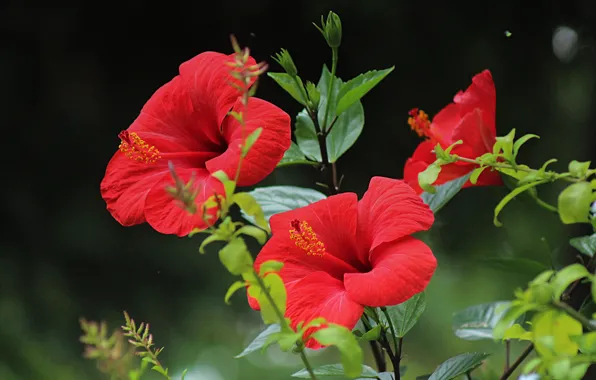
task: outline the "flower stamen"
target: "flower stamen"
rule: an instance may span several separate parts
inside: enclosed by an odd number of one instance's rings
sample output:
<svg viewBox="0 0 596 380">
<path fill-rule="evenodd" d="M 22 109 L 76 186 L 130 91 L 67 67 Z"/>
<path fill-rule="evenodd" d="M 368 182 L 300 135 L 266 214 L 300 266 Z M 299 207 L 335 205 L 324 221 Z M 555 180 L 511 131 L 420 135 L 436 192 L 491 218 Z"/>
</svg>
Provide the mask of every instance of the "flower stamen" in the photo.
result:
<svg viewBox="0 0 596 380">
<path fill-rule="evenodd" d="M 429 120 L 428 115 L 424 111 L 417 108 L 413 108 L 409 113 L 408 123 L 412 130 L 416 132 L 420 137 L 430 137 L 430 128 L 431 124 Z"/>
<path fill-rule="evenodd" d="M 320 240 L 309 224 L 305 221 L 294 220 L 290 223 L 291 229 L 289 230 L 290 238 L 295 241 L 295 245 L 306 252 L 307 255 L 312 256 L 324 256 L 326 252 L 324 243 Z"/>
<path fill-rule="evenodd" d="M 135 161 L 147 163 L 155 163 L 161 156 L 159 150 L 154 146 L 150 145 L 140 138 L 136 132 L 129 132 L 125 130 L 120 132 L 118 136 L 121 140 L 119 147 L 120 151 L 126 155 L 129 158 Z"/>
</svg>

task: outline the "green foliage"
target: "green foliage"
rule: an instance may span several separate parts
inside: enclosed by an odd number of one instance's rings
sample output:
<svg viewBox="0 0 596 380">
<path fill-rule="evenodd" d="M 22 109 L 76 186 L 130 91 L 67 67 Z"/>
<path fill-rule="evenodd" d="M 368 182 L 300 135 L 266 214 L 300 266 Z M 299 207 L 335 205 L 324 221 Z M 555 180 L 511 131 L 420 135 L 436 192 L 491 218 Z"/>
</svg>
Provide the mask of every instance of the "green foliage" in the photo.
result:
<svg viewBox="0 0 596 380">
<path fill-rule="evenodd" d="M 378 70 L 372 70 L 362 74 L 350 80 L 344 84 L 337 95 L 337 100 L 336 115 L 340 115 L 357 101 L 358 101 L 377 85 L 390 73 L 395 69 L 392 67 L 387 69 L 376 71 Z"/>
<path fill-rule="evenodd" d="M 245 215 L 251 217 L 251 221 L 259 227 L 263 229 L 268 232 L 270 232 L 269 226 L 262 209 L 259 204 L 257 199 L 250 193 L 243 192 L 234 194 L 233 198 L 233 202 L 237 204 Z"/>
<path fill-rule="evenodd" d="M 416 323 L 426 308 L 425 292 L 421 292 L 404 302 L 398 305 L 386 307 L 386 312 L 380 315 L 381 322 L 388 326 L 390 322 L 394 325 L 395 338 L 403 338 L 407 333 Z"/>
<path fill-rule="evenodd" d="M 287 296 L 286 290 L 283 281 L 279 275 L 275 273 L 269 273 L 260 280 L 252 283 L 248 290 L 249 295 L 257 300 L 261 309 L 261 313 L 264 323 L 269 324 L 279 322 L 281 316 L 285 315 Z"/>
<path fill-rule="evenodd" d="M 357 340 L 350 330 L 340 325 L 330 324 L 328 326 L 313 333 L 311 337 L 315 339 L 321 344 L 327 346 L 336 346 L 341 355 L 341 359 L 345 375 L 348 377 L 353 378 L 359 377 L 362 371 L 363 355 L 362 349 L 360 347 Z"/>
<path fill-rule="evenodd" d="M 590 183 L 586 182 L 578 182 L 570 185 L 561 192 L 558 198 L 558 208 L 561 221 L 566 224 L 579 223 L 590 223 L 589 216 L 590 204 L 592 200 L 592 188 Z"/>
<path fill-rule="evenodd" d="M 430 376 L 428 380 L 451 380 L 463 375 L 469 373 L 482 364 L 483 360 L 490 355 L 487 353 L 464 353 L 451 358 L 442 363 Z"/>
<path fill-rule="evenodd" d="M 326 20 L 321 15 L 321 27 L 313 23 L 318 30 L 320 31 L 330 47 L 333 48 L 337 48 L 340 46 L 342 37 L 342 30 L 341 21 L 338 15 L 330 10 Z"/>
<path fill-rule="evenodd" d="M 265 220 L 268 221 L 273 215 L 306 206 L 315 202 L 326 198 L 326 195 L 316 190 L 292 186 L 270 186 L 268 187 L 261 187 L 254 190 L 249 193 L 256 200 L 263 212 Z M 253 218 L 245 214 L 242 215 L 247 219 L 252 222 Z"/>
<path fill-rule="evenodd" d="M 593 257 L 596 252 L 596 234 L 592 234 L 587 236 L 577 237 L 570 239 L 569 243 L 581 253 L 590 257 Z"/>
<path fill-rule="evenodd" d="M 470 340 L 493 339 L 493 329 L 507 310 L 511 304 L 509 301 L 500 301 L 472 306 L 453 314 L 452 325 L 455 335 L 460 338 L 466 340 Z"/>
<path fill-rule="evenodd" d="M 271 336 L 281 331 L 281 328 L 279 324 L 269 324 L 267 328 L 260 333 L 241 353 L 235 356 L 235 358 L 240 358 L 259 350 L 264 350 L 268 345 Z"/>
<path fill-rule="evenodd" d="M 293 77 L 286 73 L 272 73 L 270 72 L 266 74 L 271 78 L 283 89 L 289 94 L 298 102 L 303 105 L 307 104 L 302 91 L 303 85 L 301 78 L 298 76 Z"/>
<path fill-rule="evenodd" d="M 430 208 L 435 214 L 444 206 L 461 190 L 463 186 L 469 179 L 470 175 L 467 175 L 448 182 L 442 185 L 436 186 L 434 193 L 430 193 L 426 192 L 420 195 L 423 200 Z"/>
<path fill-rule="evenodd" d="M 478 262 L 485 265 L 491 269 L 501 271 L 507 273 L 516 273 L 533 276 L 543 272 L 550 268 L 545 264 L 537 261 L 519 257 L 489 257 L 479 259 Z"/>
<path fill-rule="evenodd" d="M 327 365 L 323 365 L 314 369 L 313 371 L 316 376 L 321 377 L 334 377 L 346 375 L 342 364 L 329 364 Z M 369 366 L 363 365 L 360 373 L 357 378 L 372 379 L 377 379 L 379 376 L 378 372 Z M 292 377 L 301 378 L 311 378 L 310 373 L 305 369 L 303 369 L 293 374 L 292 373 Z"/>
<path fill-rule="evenodd" d="M 292 142 L 290 147 L 285 153 L 282 159 L 278 164 L 277 167 L 287 166 L 292 165 L 306 164 L 307 165 L 317 165 L 317 162 L 308 160 L 304 155 L 296 143 Z"/>
<path fill-rule="evenodd" d="M 337 101 L 339 93 L 345 84 L 339 78 L 335 77 L 330 91 L 329 86 L 331 78 L 331 74 L 326 66 L 323 66 L 322 74 L 317 86 L 320 95 L 319 108 L 316 116 L 318 125 L 317 127 L 306 109 L 301 111 L 296 118 L 296 127 L 295 134 L 298 146 L 307 158 L 322 163 L 321 149 L 319 145 L 319 139 L 317 130 L 323 126 L 327 126 L 325 133 L 326 148 L 329 162 L 336 162 L 356 141 L 364 128 L 364 110 L 360 101 L 356 101 L 340 115 L 336 114 Z M 329 103 L 329 112 L 325 111 Z M 327 112 L 327 119 L 324 118 Z"/>
<path fill-rule="evenodd" d="M 272 57 L 276 62 L 281 65 L 290 77 L 295 77 L 298 73 L 297 68 L 289 52 L 285 49 L 281 49 L 279 53 Z M 268 73 L 271 78 L 270 73 Z"/>
</svg>

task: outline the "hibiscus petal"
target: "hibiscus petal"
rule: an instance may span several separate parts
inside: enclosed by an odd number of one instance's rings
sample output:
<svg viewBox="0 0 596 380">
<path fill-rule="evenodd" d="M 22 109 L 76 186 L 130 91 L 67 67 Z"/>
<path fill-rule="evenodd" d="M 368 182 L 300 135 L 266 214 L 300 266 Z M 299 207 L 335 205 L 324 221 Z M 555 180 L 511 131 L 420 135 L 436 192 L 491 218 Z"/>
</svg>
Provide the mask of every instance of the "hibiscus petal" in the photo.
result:
<svg viewBox="0 0 596 380">
<path fill-rule="evenodd" d="M 488 152 L 492 152 L 493 146 L 495 142 L 495 135 L 490 132 L 483 117 L 484 111 L 477 108 L 465 115 L 455 127 L 453 133 L 453 141 L 463 140 L 463 144 L 455 146 L 452 153 L 468 158 L 474 159 Z"/>
<path fill-rule="evenodd" d="M 467 88 L 465 92 L 459 92 L 454 98 L 454 102 L 457 103 L 462 107 L 461 112 L 462 116 L 467 113 L 472 111 L 477 108 L 482 109 L 485 125 L 487 129 L 487 134 L 494 137 L 496 133 L 495 119 L 496 113 L 496 92 L 492 76 L 489 70 L 485 70 L 474 76 L 472 80 L 472 84 Z"/>
<path fill-rule="evenodd" d="M 442 144 L 442 146 L 448 147 L 455 141 L 452 137 L 454 128 L 457 126 L 462 116 L 461 111 L 462 107 L 458 104 L 451 103 L 441 110 L 433 117 L 430 129 L 431 135 Z"/>
<path fill-rule="evenodd" d="M 245 111 L 246 119 L 244 128 L 232 116 L 225 118 L 223 126 L 223 134 L 228 145 L 227 150 L 219 156 L 207 162 L 207 167 L 212 173 L 218 170 L 224 170 L 230 178 L 234 178 L 240 158 L 241 151 L 240 147 L 244 142 L 247 136 L 259 127 L 263 128 L 260 135 L 242 162 L 241 171 L 238 183 L 241 186 L 248 186 L 256 184 L 270 174 L 275 168 L 291 144 L 291 120 L 288 114 L 276 106 L 266 101 L 256 98 L 251 98 Z M 242 111 L 242 105 L 239 100 L 234 107 L 235 112 Z"/>
<path fill-rule="evenodd" d="M 390 242 L 420 231 L 429 229 L 434 221 L 433 213 L 412 188 L 403 181 L 380 177 L 372 177 L 368 189 L 358 204 L 358 236 L 362 239 L 361 244 L 371 251 L 383 243 Z"/>
<path fill-rule="evenodd" d="M 239 84 L 239 81 L 231 75 L 232 69 L 227 63 L 234 62 L 234 54 L 226 55 L 215 52 L 204 52 L 187 61 L 180 65 L 180 74 L 189 89 L 193 105 L 196 112 L 207 115 L 216 124 L 218 130 L 227 114 L 232 108 L 240 94 L 239 90 L 231 85 L 234 84 Z M 251 66 L 257 64 L 251 56 L 248 61 L 247 66 Z M 251 78 L 251 82 L 254 82 L 254 78 Z"/>
<path fill-rule="evenodd" d="M 108 210 L 115 219 L 121 224 L 125 226 L 129 226 L 145 222 L 144 210 L 145 198 L 150 190 L 161 178 L 167 171 L 167 166 L 159 162 L 155 164 L 149 164 L 133 161 L 118 150 L 114 155 L 107 166 L 105 175 L 101 183 L 100 188 L 101 194 L 106 203 Z"/>
<path fill-rule="evenodd" d="M 223 142 L 216 119 L 207 112 L 195 112 L 187 87 L 181 77 L 177 76 L 157 90 L 146 103 L 137 118 L 129 128 L 129 132 L 152 133 L 157 137 L 177 143 L 182 151 L 195 151 L 218 152 L 222 150 Z M 166 152 L 163 146 L 158 146 L 161 152 Z"/>
<path fill-rule="evenodd" d="M 299 322 L 307 323 L 316 318 L 321 317 L 325 318 L 327 322 L 341 325 L 352 330 L 362 315 L 364 308 L 361 304 L 354 302 L 347 293 L 341 281 L 324 272 L 315 272 L 296 283 L 293 287 L 288 289 L 286 317 L 290 318 L 292 327 L 296 327 Z M 315 339 L 309 339 L 306 343 L 306 347 L 316 349 L 323 347 Z M 309 329 L 304 333 L 305 338 L 322 327 Z"/>
<path fill-rule="evenodd" d="M 353 193 L 342 193 L 311 204 L 307 206 L 275 215 L 271 218 L 270 222 L 274 238 L 280 238 L 284 240 L 284 247 L 293 247 L 291 251 L 282 251 L 280 246 L 280 255 L 291 255 L 298 258 L 301 262 L 332 274 L 339 274 L 338 279 L 344 272 L 367 270 L 368 260 L 359 262 L 355 237 L 357 222 L 357 196 Z M 322 256 L 310 255 L 296 246 L 295 241 L 291 240 L 289 231 L 292 227 L 291 223 L 295 220 L 304 221 L 308 223 L 317 237 L 325 246 L 326 253 Z"/>
<path fill-rule="evenodd" d="M 381 245 L 372 251 L 371 256 L 372 270 L 367 273 L 349 273 L 345 275 L 344 282 L 349 298 L 365 306 L 377 307 L 395 305 L 403 302 L 425 289 L 431 278 L 436 268 L 437 262 L 430 248 L 422 242 L 411 237 L 406 237 L 403 239 Z"/>
<path fill-rule="evenodd" d="M 202 214 L 202 205 L 213 193 L 224 194 L 223 186 L 220 181 L 211 176 L 206 169 L 176 168 L 176 172 L 180 179 L 186 183 L 194 176 L 195 186 L 199 191 L 195 200 L 197 207 L 197 212 L 192 214 L 180 207 L 170 194 L 165 191 L 167 186 L 174 186 L 174 180 L 169 172 L 165 173 L 151 189 L 147 195 L 145 201 L 145 216 L 148 223 L 156 230 L 161 233 L 168 234 L 175 234 L 179 236 L 185 236 L 195 228 L 203 228 L 207 227 Z M 213 218 L 217 210 L 213 208 L 207 211 Z"/>
</svg>

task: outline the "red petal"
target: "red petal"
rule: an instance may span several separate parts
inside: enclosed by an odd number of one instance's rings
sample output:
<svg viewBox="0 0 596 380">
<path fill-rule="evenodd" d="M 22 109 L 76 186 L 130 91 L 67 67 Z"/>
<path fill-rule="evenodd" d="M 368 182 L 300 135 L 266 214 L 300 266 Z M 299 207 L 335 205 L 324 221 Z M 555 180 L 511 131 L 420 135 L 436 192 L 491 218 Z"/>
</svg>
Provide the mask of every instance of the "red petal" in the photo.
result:
<svg viewBox="0 0 596 380">
<path fill-rule="evenodd" d="M 153 164 L 149 164 L 133 161 L 118 150 L 112 158 L 107 167 L 105 175 L 100 186 L 101 194 L 107 205 L 107 209 L 118 222 L 125 226 L 129 226 L 145 222 L 144 210 L 145 198 L 150 190 L 161 178 L 168 171 L 167 166 L 160 162 Z"/>
<path fill-rule="evenodd" d="M 482 110 L 486 128 L 491 136 L 496 136 L 495 120 L 496 110 L 496 92 L 492 76 L 489 70 L 485 70 L 472 78 L 472 83 L 465 92 L 459 92 L 454 98 L 454 102 L 462 106 L 461 115 L 471 112 L 477 108 Z"/>
<path fill-rule="evenodd" d="M 404 181 L 415 190 L 418 195 L 423 192 L 418 183 L 418 174 L 423 171 L 432 163 L 436 160 L 436 155 L 432 152 L 436 143 L 430 140 L 426 140 L 418 145 L 412 157 L 407 160 L 404 169 Z"/>
<path fill-rule="evenodd" d="M 284 243 L 278 249 L 277 255 L 281 258 L 291 256 L 295 257 L 304 265 L 309 265 L 319 270 L 323 270 L 339 278 L 346 272 L 354 272 L 368 269 L 364 262 L 359 261 L 357 252 L 358 248 L 356 243 L 357 209 L 357 196 L 353 193 L 342 193 L 314 203 L 307 206 L 275 215 L 271 218 L 270 222 L 274 238 L 280 237 L 279 241 Z M 290 238 L 289 231 L 293 220 L 306 221 L 316 234 L 319 240 L 323 242 L 327 253 L 323 256 L 313 256 L 298 248 Z"/>
<path fill-rule="evenodd" d="M 366 242 L 365 246 L 371 251 L 383 243 L 391 242 L 416 232 L 429 229 L 434 221 L 433 213 L 412 188 L 403 181 L 380 177 L 373 177 L 370 182 L 368 190 L 358 204 L 358 236 Z"/>
<path fill-rule="evenodd" d="M 353 329 L 360 318 L 364 310 L 363 306 L 353 301 L 348 295 L 341 281 L 334 278 L 323 272 L 315 272 L 295 284 L 295 286 L 288 290 L 286 317 L 290 318 L 292 327 L 296 327 L 299 322 L 309 322 L 318 317 L 324 317 L 328 323 L 334 323 Z M 323 347 L 313 339 L 309 339 L 306 343 L 307 348 L 317 349 Z M 321 328 L 311 328 L 306 331 L 304 337 L 308 336 Z"/>
<path fill-rule="evenodd" d="M 345 275 L 345 286 L 350 298 L 359 303 L 366 306 L 377 307 L 395 305 L 403 302 L 425 289 L 435 271 L 437 263 L 436 259 L 427 245 L 420 241 L 411 237 L 407 237 L 398 241 L 381 245 L 371 252 L 371 260 L 374 269 L 367 273 L 349 273 Z"/>
<path fill-rule="evenodd" d="M 187 87 L 181 77 L 177 76 L 157 90 L 147 102 L 136 119 L 128 130 L 132 132 L 134 131 L 145 134 L 150 131 L 155 137 L 176 142 L 180 147 L 178 151 L 213 152 L 221 152 L 223 142 L 216 119 L 207 112 L 195 112 Z M 163 146 L 156 146 L 162 152 L 168 152 Z M 177 152 L 170 150 L 169 152 Z"/>
<path fill-rule="evenodd" d="M 230 116 L 224 120 L 223 129 L 223 134 L 228 144 L 227 150 L 219 156 L 207 162 L 207 167 L 212 173 L 218 170 L 224 170 L 230 178 L 234 178 L 240 157 L 240 147 L 244 142 L 247 136 L 259 127 L 264 128 L 242 163 L 240 177 L 238 182 L 239 186 L 249 186 L 261 181 L 273 171 L 291 144 L 291 120 L 288 114 L 273 104 L 257 98 L 251 98 L 245 111 L 246 122 L 244 129 L 236 119 Z M 239 100 L 234 107 L 235 112 L 242 111 L 242 105 Z"/>
<path fill-rule="evenodd" d="M 451 103 L 434 116 L 431 123 L 430 132 L 435 139 L 441 142 L 442 146 L 448 147 L 455 141 L 452 137 L 454 128 L 457 126 L 461 119 L 461 107 L 457 104 Z"/>
<path fill-rule="evenodd" d="M 463 140 L 463 144 L 454 147 L 452 153 L 457 154 L 463 157 L 474 159 L 488 152 L 492 152 L 492 149 L 495 142 L 495 135 L 490 133 L 487 127 L 485 120 L 483 116 L 484 112 L 481 109 L 477 108 L 466 114 L 455 128 L 453 134 L 453 141 Z"/>
<path fill-rule="evenodd" d="M 196 173 L 195 178 L 195 184 L 199 190 L 196 198 L 197 210 L 197 214 L 192 214 L 180 207 L 174 199 L 165 190 L 167 186 L 174 186 L 174 180 L 169 172 L 164 174 L 147 195 L 145 202 L 145 216 L 148 223 L 156 230 L 161 233 L 168 234 L 175 234 L 179 236 L 185 236 L 195 228 L 204 228 L 207 226 L 202 215 L 202 205 L 213 193 L 224 194 L 223 184 L 212 176 L 204 169 L 176 168 L 176 172 L 181 179 L 186 183 L 191 179 L 193 173 Z M 217 210 L 210 209 L 209 214 L 214 215 Z"/>
<path fill-rule="evenodd" d="M 180 74 L 188 87 L 194 107 L 196 112 L 207 115 L 216 125 L 218 130 L 227 114 L 232 108 L 240 94 L 239 90 L 230 85 L 233 83 L 238 85 L 239 81 L 231 76 L 232 68 L 226 64 L 234 61 L 234 54 L 226 55 L 215 52 L 204 52 L 184 63 L 180 67 Z M 250 56 L 247 66 L 256 64 L 255 60 Z M 254 78 L 250 80 L 254 83 Z"/>
</svg>

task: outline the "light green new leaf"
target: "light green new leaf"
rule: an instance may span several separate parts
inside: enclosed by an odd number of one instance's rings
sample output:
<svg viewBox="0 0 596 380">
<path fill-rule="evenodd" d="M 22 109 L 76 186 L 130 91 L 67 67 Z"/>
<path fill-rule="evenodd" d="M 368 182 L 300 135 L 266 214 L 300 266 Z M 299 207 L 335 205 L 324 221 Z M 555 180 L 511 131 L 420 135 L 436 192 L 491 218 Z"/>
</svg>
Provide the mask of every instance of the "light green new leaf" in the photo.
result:
<svg viewBox="0 0 596 380">
<path fill-rule="evenodd" d="M 506 205 L 518 195 L 539 185 L 546 183 L 548 181 L 544 180 L 543 181 L 539 181 L 525 184 L 514 189 L 502 199 L 499 203 L 495 208 L 493 222 L 495 226 L 500 227 L 503 225 L 498 219 L 500 213 Z"/>
<path fill-rule="evenodd" d="M 239 206 L 242 211 L 242 213 L 250 217 L 251 217 L 250 221 L 266 231 L 270 233 L 270 230 L 268 222 L 265 218 L 263 211 L 257 200 L 252 193 L 242 192 L 233 195 L 233 201 Z"/>
<path fill-rule="evenodd" d="M 363 353 L 361 348 L 352 332 L 343 326 L 334 324 L 329 324 L 327 327 L 317 331 L 310 336 L 315 339 L 321 344 L 327 346 L 332 345 L 337 347 L 340 353 L 345 376 L 352 378 L 359 377 L 362 371 L 363 359 Z"/>
<path fill-rule="evenodd" d="M 267 75 L 271 78 L 283 89 L 287 92 L 297 101 L 301 104 L 305 106 L 305 101 L 302 94 L 298 84 L 296 82 L 289 74 L 285 73 L 276 73 L 268 72 Z M 301 85 L 303 84 L 299 76 L 297 79 Z"/>
<path fill-rule="evenodd" d="M 386 308 L 389 318 L 393 324 L 395 331 L 396 338 L 403 338 L 412 327 L 416 324 L 426 307 L 425 293 L 422 292 L 415 295 L 408 300 L 400 304 L 394 306 L 390 306 Z M 383 312 L 380 316 L 382 322 L 388 324 L 388 322 Z"/>
<path fill-rule="evenodd" d="M 444 362 L 433 372 L 429 378 L 429 380 L 452 380 L 471 371 L 481 365 L 484 359 L 491 354 L 485 353 L 464 353 L 449 359 Z"/>
<path fill-rule="evenodd" d="M 336 112 L 336 116 L 341 114 L 357 101 L 358 101 L 380 82 L 390 73 L 395 69 L 392 67 L 387 69 L 376 71 L 378 70 L 372 70 L 362 74 L 350 80 L 343 85 L 338 95 L 338 102 Z"/>
<path fill-rule="evenodd" d="M 421 194 L 423 200 L 430 208 L 435 214 L 457 194 L 462 188 L 464 184 L 469 180 L 470 174 L 467 175 L 441 185 L 435 187 L 435 193 L 431 194 L 426 192 Z"/>
<path fill-rule="evenodd" d="M 245 272 L 251 270 L 253 265 L 253 259 L 243 239 L 239 237 L 237 237 L 222 248 L 219 252 L 219 257 L 221 262 L 232 275 L 240 275 Z"/>
<path fill-rule="evenodd" d="M 589 223 L 589 216 L 590 206 L 592 199 L 592 189 L 590 183 L 586 182 L 578 182 L 572 184 L 566 188 L 559 194 L 558 201 L 558 209 L 561 221 L 565 224 L 582 223 Z"/>
<path fill-rule="evenodd" d="M 229 299 L 230 301 L 231 296 L 239 290 L 245 288 L 247 284 L 246 283 L 245 281 L 236 281 L 229 287 L 225 295 L 224 300 L 226 304 L 230 304 Z"/>
<path fill-rule="evenodd" d="M 381 325 L 377 325 L 370 330 L 366 332 L 359 337 L 358 336 L 358 340 L 363 341 L 367 341 L 376 340 L 379 338 L 381 331 Z"/>
<path fill-rule="evenodd" d="M 268 187 L 261 187 L 254 190 L 249 193 L 258 203 L 261 207 L 265 220 L 269 221 L 270 217 L 276 214 L 303 207 L 315 202 L 326 198 L 326 195 L 318 191 L 311 189 L 292 186 L 270 186 Z M 242 214 L 244 218 L 252 222 L 254 220 L 245 214 Z"/>
<path fill-rule="evenodd" d="M 277 167 L 281 167 L 285 166 L 294 165 L 304 164 L 309 165 L 316 165 L 317 163 L 313 161 L 308 160 L 302 152 L 296 143 L 292 142 L 290 147 L 284 154 L 281 161 L 278 163 Z"/>
<path fill-rule="evenodd" d="M 553 287 L 554 295 L 555 300 L 559 300 L 561 296 L 568 286 L 572 283 L 583 278 L 590 276 L 590 272 L 581 264 L 572 264 L 562 269 L 556 273 L 551 283 Z"/>
<path fill-rule="evenodd" d="M 570 239 L 569 243 L 580 252 L 590 257 L 594 256 L 594 253 L 596 253 L 596 234 L 592 234 L 587 236 L 577 237 Z"/>
<path fill-rule="evenodd" d="M 281 332 L 280 324 L 271 324 L 254 339 L 241 353 L 235 356 L 235 358 L 243 357 L 249 354 L 265 347 L 268 340 L 271 335 Z"/>
<path fill-rule="evenodd" d="M 246 156 L 252 147 L 259 137 L 263 129 L 264 128 L 260 127 L 251 132 L 251 133 L 246 139 L 245 143 L 242 147 L 242 157 L 246 157 Z"/>
<path fill-rule="evenodd" d="M 323 365 L 314 369 L 313 372 L 318 377 L 324 377 L 331 376 L 335 377 L 340 376 L 344 376 L 345 374 L 344 368 L 342 364 L 330 364 L 328 365 Z M 378 378 L 378 373 L 372 368 L 363 364 L 359 378 L 369 378 L 374 379 Z M 306 378 L 310 379 L 311 377 L 307 370 L 308 369 L 303 369 L 293 374 L 292 373 L 292 377 L 301 378 Z"/>
<path fill-rule="evenodd" d="M 266 294 L 260 286 L 254 284 L 248 288 L 249 295 L 257 300 L 261 310 L 261 315 L 265 324 L 277 323 L 279 320 L 276 308 L 283 316 L 286 312 L 287 294 L 282 278 L 276 273 L 268 273 L 263 279 L 264 284 L 270 295 L 273 300 L 274 304 L 271 304 Z"/>
<path fill-rule="evenodd" d="M 273 260 L 269 260 L 262 263 L 259 268 L 259 276 L 263 276 L 267 273 L 274 272 L 278 272 L 283 268 L 284 264 L 285 263 Z"/>
<path fill-rule="evenodd" d="M 498 302 L 488 303 L 472 306 L 458 312 L 454 313 L 452 321 L 453 330 L 456 336 L 462 339 L 467 340 L 493 339 L 493 329 L 512 303 L 508 301 L 500 301 Z"/>
</svg>

